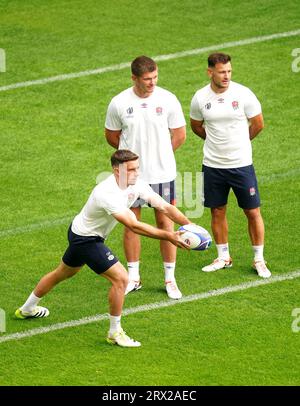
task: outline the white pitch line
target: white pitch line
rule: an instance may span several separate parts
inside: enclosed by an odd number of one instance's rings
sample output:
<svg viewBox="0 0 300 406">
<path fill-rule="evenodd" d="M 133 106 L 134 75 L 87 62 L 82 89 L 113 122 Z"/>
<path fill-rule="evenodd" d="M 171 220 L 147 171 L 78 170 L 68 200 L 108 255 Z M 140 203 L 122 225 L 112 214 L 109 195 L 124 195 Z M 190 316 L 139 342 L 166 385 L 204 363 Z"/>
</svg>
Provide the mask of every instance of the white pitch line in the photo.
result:
<svg viewBox="0 0 300 406">
<path fill-rule="evenodd" d="M 201 300 L 212 297 L 219 296 L 229 293 L 241 291 L 256 287 L 275 283 L 287 280 L 292 280 L 300 277 L 300 270 L 296 270 L 285 274 L 273 276 L 269 279 L 261 279 L 240 284 L 226 287 L 202 293 L 190 295 L 176 301 L 172 300 L 156 302 L 127 309 L 124 309 L 122 315 L 124 316 L 132 314 L 164 308 L 180 304 Z M 78 320 L 73 320 L 44 327 L 37 328 L 26 331 L 11 334 L 0 337 L 0 343 L 12 341 L 47 333 L 72 327 L 80 326 L 108 319 L 110 315 L 106 314 L 97 315 L 83 318 Z"/>
<path fill-rule="evenodd" d="M 242 40 L 228 42 L 195 49 L 178 52 L 170 54 L 156 56 L 152 58 L 157 61 L 163 61 L 180 58 L 188 56 L 201 54 L 206 52 L 239 46 L 246 45 L 278 39 L 300 35 L 300 29 L 286 32 L 254 37 Z M 67 80 L 86 76 L 103 74 L 104 73 L 122 70 L 130 67 L 131 63 L 129 62 L 122 63 L 95 69 L 72 73 L 63 74 L 46 78 L 16 83 L 0 87 L 0 92 L 37 85 L 43 85 L 48 83 Z"/>
<path fill-rule="evenodd" d="M 34 231 L 59 225 L 65 224 L 71 222 L 71 221 L 74 216 L 70 215 L 69 216 L 65 216 L 61 218 L 53 219 L 47 219 L 37 223 L 35 223 L 4 230 L 0 230 L 0 238 L 4 238 Z"/>
</svg>

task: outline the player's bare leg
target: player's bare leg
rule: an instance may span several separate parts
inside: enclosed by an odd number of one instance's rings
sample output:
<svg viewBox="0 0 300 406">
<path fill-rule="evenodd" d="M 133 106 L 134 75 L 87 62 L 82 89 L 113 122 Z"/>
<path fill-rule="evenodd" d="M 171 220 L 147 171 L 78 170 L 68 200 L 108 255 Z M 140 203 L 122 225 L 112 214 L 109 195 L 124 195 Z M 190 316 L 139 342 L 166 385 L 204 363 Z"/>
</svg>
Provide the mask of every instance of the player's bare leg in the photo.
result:
<svg viewBox="0 0 300 406">
<path fill-rule="evenodd" d="M 227 206 L 222 206 L 215 208 L 211 208 L 211 226 L 215 241 L 216 244 L 224 244 L 228 243 L 228 225 L 226 216 L 226 212 Z"/>
<path fill-rule="evenodd" d="M 176 256 L 177 250 L 176 246 L 171 243 L 167 241 L 161 240 L 160 243 L 160 250 L 164 265 L 165 279 L 165 284 L 167 293 L 170 299 L 180 299 L 182 296 L 182 294 L 178 288 L 175 277 Z M 169 219 L 166 215 L 159 211 L 155 210 L 156 223 L 158 228 L 170 231 L 174 231 L 174 225 L 173 221 Z"/>
<path fill-rule="evenodd" d="M 248 227 L 249 235 L 253 246 L 254 245 L 263 245 L 264 243 L 264 223 L 261 215 L 260 208 L 257 208 L 253 209 L 245 209 L 244 212 L 246 214 L 248 221 Z"/>
<path fill-rule="evenodd" d="M 229 251 L 228 238 L 228 225 L 227 221 L 226 212 L 227 206 L 226 205 L 214 208 L 211 208 L 211 226 L 218 253 L 218 257 L 210 264 L 202 268 L 202 271 L 207 272 L 212 272 L 216 271 L 220 269 L 228 268 L 232 266 L 232 261 L 230 257 Z"/>
<path fill-rule="evenodd" d="M 119 261 L 115 264 L 105 272 L 100 275 L 110 281 L 112 285 L 109 291 L 110 322 L 110 327 L 107 338 L 108 343 L 113 344 L 117 344 L 123 347 L 138 347 L 141 345 L 140 342 L 134 340 L 129 337 L 124 331 L 121 326 L 121 317 L 125 294 L 125 290 L 128 284 L 128 275 L 125 269 L 121 263 Z"/>
<path fill-rule="evenodd" d="M 125 269 L 121 263 L 119 261 L 115 264 L 105 272 L 101 274 L 101 275 L 112 283 L 112 285 L 109 292 L 109 296 L 110 314 L 114 316 L 120 316 L 121 314 L 124 301 L 125 292 L 128 282 L 128 275 Z"/>
<path fill-rule="evenodd" d="M 123 241 L 125 254 L 127 261 L 128 271 L 128 275 L 129 279 L 125 294 L 135 291 L 140 289 L 142 285 L 141 285 L 139 269 L 139 262 L 140 258 L 141 246 L 140 236 L 129 229 L 130 228 L 124 227 L 124 237 Z M 141 207 L 131 208 L 131 209 L 139 221 L 141 217 Z"/>
<path fill-rule="evenodd" d="M 264 249 L 264 224 L 259 207 L 252 209 L 245 209 L 244 212 L 247 217 L 248 221 L 248 229 L 253 249 L 254 255 L 253 267 L 257 272 L 260 277 L 264 278 L 268 278 L 271 276 L 271 272 L 267 267 L 265 262 L 263 253 Z"/>
<path fill-rule="evenodd" d="M 58 284 L 64 280 L 69 278 L 75 275 L 82 267 L 70 267 L 65 264 L 62 260 L 59 265 L 54 271 L 50 272 L 42 277 L 38 283 L 34 290 L 29 296 L 25 303 L 15 312 L 16 317 L 21 319 L 30 318 L 34 317 L 35 318 L 46 317 L 49 315 L 49 311 L 46 307 L 37 306 L 42 297 L 44 296 Z"/>
<path fill-rule="evenodd" d="M 73 267 L 67 266 L 62 260 L 58 267 L 53 271 L 43 276 L 39 282 L 34 290 L 34 294 L 40 298 L 44 296 L 55 286 L 62 281 L 71 277 L 75 275 L 79 270 L 80 272 L 81 267 Z"/>
</svg>

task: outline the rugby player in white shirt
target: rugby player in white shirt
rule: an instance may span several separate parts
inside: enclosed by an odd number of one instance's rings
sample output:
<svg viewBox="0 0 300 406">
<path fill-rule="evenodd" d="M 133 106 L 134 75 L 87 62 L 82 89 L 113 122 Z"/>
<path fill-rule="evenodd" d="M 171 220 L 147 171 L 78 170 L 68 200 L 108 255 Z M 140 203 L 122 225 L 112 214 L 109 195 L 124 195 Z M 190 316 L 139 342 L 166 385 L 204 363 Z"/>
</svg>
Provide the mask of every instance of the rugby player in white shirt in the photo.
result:
<svg viewBox="0 0 300 406">
<path fill-rule="evenodd" d="M 113 98 L 108 107 L 105 124 L 105 133 L 108 143 L 115 148 L 128 149 L 139 155 L 140 159 L 140 178 L 146 182 L 169 203 L 175 205 L 176 201 L 175 190 L 176 166 L 174 152 L 184 143 L 186 136 L 186 124 L 180 103 L 174 94 L 157 86 L 158 76 L 158 69 L 156 63 L 151 58 L 144 56 L 139 56 L 132 62 L 131 67 L 133 86 L 123 91 Z M 141 250 L 140 237 L 128 228 L 124 229 L 124 246 L 129 275 L 129 283 L 126 290 L 126 294 L 141 288 L 139 263 Z M 163 261 L 165 277 L 165 286 L 168 296 L 173 299 L 178 299 L 182 296 L 175 279 L 176 247 L 167 241 L 160 241 L 160 249 Z M 168 231 L 173 231 L 173 222 L 163 213 L 154 208 L 157 227 Z M 141 216 L 141 207 L 144 202 L 140 199 L 133 205 L 132 210 L 139 220 Z M 148 264 L 147 271 L 151 271 Z"/>
<path fill-rule="evenodd" d="M 253 167 L 251 142 L 264 127 L 263 117 L 260 103 L 252 91 L 246 87 L 231 81 L 232 68 L 230 55 L 215 52 L 208 57 L 208 73 L 211 83 L 196 92 L 191 102 L 190 117 L 191 127 L 194 133 L 204 140 L 203 158 L 204 188 L 204 206 L 211 208 L 212 222 L 212 229 L 218 253 L 218 257 L 209 265 L 202 268 L 206 273 L 233 266 L 229 253 L 228 238 L 228 225 L 226 215 L 226 211 L 228 195 L 231 188 L 235 194 L 240 208 L 242 208 L 248 220 L 248 228 L 254 254 L 253 266 L 260 277 L 267 278 L 272 275 L 265 263 L 263 252 L 264 248 L 264 225 L 260 210 L 260 199 L 255 172 Z"/>
<path fill-rule="evenodd" d="M 113 252 L 105 244 L 105 240 L 118 222 L 123 224 L 135 233 L 152 238 L 168 241 L 175 246 L 183 248 L 189 248 L 187 244 L 180 238 L 181 232 L 159 229 L 138 220 L 133 212 L 129 209 L 139 196 L 174 222 L 181 225 L 191 223 L 175 206 L 168 203 L 152 190 L 148 184 L 138 179 L 139 161 L 138 156 L 129 150 L 118 150 L 112 155 L 111 160 L 113 174 L 95 187 L 83 208 L 73 221 L 68 230 L 69 245 L 63 256 L 60 264 L 55 270 L 43 276 L 24 304 L 15 313 L 16 317 L 20 319 L 48 317 L 49 309 L 38 305 L 39 301 L 55 286 L 60 282 L 75 275 L 86 264 L 95 272 L 110 281 L 112 285 L 109 292 L 109 299 L 110 327 L 107 338 L 107 342 L 125 347 L 139 347 L 141 343 L 132 339 L 124 332 L 121 326 L 121 316 L 125 292 L 128 282 L 128 275 L 125 269 Z"/>
</svg>

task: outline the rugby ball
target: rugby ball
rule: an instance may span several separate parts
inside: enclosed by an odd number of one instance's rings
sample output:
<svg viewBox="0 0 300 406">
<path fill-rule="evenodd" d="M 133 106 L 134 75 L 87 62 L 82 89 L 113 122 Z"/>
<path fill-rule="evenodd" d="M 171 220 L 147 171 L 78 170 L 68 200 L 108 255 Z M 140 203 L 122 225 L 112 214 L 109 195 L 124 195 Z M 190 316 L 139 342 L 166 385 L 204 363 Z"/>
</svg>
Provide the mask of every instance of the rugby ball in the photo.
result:
<svg viewBox="0 0 300 406">
<path fill-rule="evenodd" d="M 189 224 L 179 227 L 179 231 L 184 231 L 184 233 L 180 235 L 184 242 L 188 244 L 192 250 L 198 250 L 202 251 L 207 249 L 211 246 L 212 242 L 212 238 L 208 231 L 202 227 L 194 224 Z"/>
</svg>

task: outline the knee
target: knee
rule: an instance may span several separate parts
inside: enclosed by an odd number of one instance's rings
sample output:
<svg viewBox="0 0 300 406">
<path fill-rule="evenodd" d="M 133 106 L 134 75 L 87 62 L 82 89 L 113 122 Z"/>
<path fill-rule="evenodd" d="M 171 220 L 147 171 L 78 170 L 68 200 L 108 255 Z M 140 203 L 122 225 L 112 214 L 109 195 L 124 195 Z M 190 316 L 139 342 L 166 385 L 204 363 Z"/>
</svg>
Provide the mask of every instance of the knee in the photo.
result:
<svg viewBox="0 0 300 406">
<path fill-rule="evenodd" d="M 174 229 L 174 223 L 168 218 L 158 218 L 160 219 L 156 219 L 156 222 L 157 228 L 169 231 L 173 231 Z"/>
<path fill-rule="evenodd" d="M 224 207 L 220 207 L 216 208 L 212 208 L 211 210 L 212 218 L 214 220 L 221 220 L 225 219 L 226 215 L 226 208 Z"/>
<path fill-rule="evenodd" d="M 244 209 L 244 212 L 248 219 L 252 221 L 254 221 L 261 218 L 260 208 L 256 208 L 254 209 Z"/>
<path fill-rule="evenodd" d="M 116 288 L 125 292 L 125 290 L 128 284 L 128 275 L 126 271 L 124 269 L 124 272 L 121 272 L 118 276 L 118 277 L 113 283 Z"/>
</svg>

